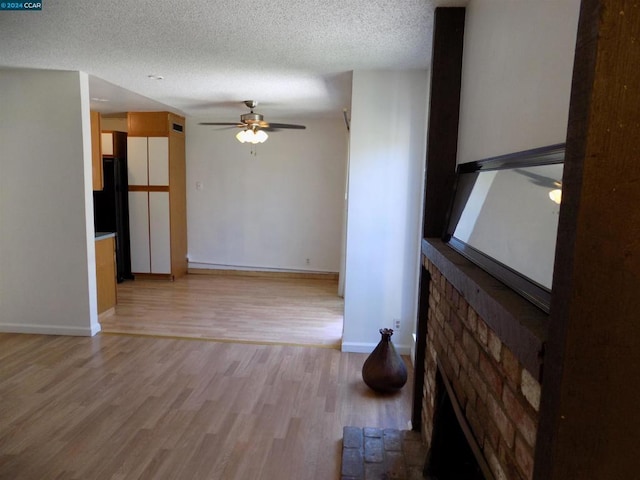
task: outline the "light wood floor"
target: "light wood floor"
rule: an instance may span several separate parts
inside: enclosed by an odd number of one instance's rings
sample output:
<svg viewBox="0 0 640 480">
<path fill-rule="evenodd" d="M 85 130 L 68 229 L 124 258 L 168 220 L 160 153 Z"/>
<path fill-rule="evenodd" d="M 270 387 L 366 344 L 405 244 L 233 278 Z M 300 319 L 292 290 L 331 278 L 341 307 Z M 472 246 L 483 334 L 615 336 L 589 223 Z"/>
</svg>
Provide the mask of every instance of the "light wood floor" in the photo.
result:
<svg viewBox="0 0 640 480">
<path fill-rule="evenodd" d="M 104 332 L 113 332 L 216 339 L 220 340 L 298 345 L 312 345 L 339 348 L 342 336 L 343 316 L 343 299 L 337 296 L 337 280 L 289 278 L 274 278 L 221 275 L 189 275 L 175 281 L 138 279 L 118 285 L 118 296 L 115 314 L 101 319 L 101 325 Z"/>
<path fill-rule="evenodd" d="M 379 396 L 368 389 L 361 380 L 361 370 L 366 354 L 342 353 L 334 349 L 273 345 L 236 344 L 208 341 L 120 335 L 99 335 L 93 338 L 8 334 L 0 334 L 0 480 L 178 479 L 267 480 L 339 479 L 342 426 L 347 425 L 406 429 L 410 418 L 411 370 L 407 386 L 396 396 Z"/>
</svg>

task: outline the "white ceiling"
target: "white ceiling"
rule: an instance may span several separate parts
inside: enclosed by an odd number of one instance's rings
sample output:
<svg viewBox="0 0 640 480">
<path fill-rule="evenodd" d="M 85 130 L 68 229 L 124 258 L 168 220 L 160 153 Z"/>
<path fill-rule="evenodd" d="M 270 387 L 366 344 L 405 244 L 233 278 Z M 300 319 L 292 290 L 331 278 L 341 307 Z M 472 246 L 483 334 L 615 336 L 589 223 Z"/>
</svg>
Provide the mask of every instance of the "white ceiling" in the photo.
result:
<svg viewBox="0 0 640 480">
<path fill-rule="evenodd" d="M 466 3 L 437 0 L 329 0 L 311 2 L 307 0 L 192 0 L 188 2 L 172 0 L 105 1 L 69 0 L 43 0 L 42 11 L 0 11 L 0 67 L 78 70 L 89 73 L 91 97 L 110 101 L 92 101 L 92 107 L 104 113 L 163 109 L 217 121 L 234 121 L 245 109 L 242 100 L 255 99 L 261 104 L 257 111 L 271 114 L 272 121 L 317 116 L 342 115 L 342 109 L 351 105 L 351 71 L 370 69 L 427 69 L 430 62 L 434 5 Z M 164 80 L 151 80 L 148 75 L 162 75 Z"/>
</svg>

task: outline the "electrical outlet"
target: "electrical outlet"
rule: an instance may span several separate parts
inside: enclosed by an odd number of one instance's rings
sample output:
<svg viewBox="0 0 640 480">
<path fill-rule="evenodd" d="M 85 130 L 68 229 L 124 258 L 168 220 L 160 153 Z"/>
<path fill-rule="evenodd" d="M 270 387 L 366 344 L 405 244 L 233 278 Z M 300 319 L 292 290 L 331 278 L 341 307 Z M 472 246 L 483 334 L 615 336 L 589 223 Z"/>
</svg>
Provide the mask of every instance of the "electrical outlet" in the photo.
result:
<svg viewBox="0 0 640 480">
<path fill-rule="evenodd" d="M 306 265 L 310 265 L 310 259 L 308 258 L 306 258 Z"/>
<path fill-rule="evenodd" d="M 401 324 L 400 319 L 394 319 L 394 329 L 396 330 L 400 330 L 400 328 Z"/>
</svg>

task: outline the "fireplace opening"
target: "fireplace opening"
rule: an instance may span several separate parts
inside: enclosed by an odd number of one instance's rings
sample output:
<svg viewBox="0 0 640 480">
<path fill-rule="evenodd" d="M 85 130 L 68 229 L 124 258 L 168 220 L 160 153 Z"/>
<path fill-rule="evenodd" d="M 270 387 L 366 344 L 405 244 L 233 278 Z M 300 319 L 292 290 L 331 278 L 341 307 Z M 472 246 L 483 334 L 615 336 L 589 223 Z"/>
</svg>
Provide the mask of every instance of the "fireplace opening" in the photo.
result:
<svg viewBox="0 0 640 480">
<path fill-rule="evenodd" d="M 468 426 L 449 383 L 438 367 L 436 374 L 436 394 L 435 417 L 433 421 L 433 432 L 430 446 L 425 463 L 424 477 L 429 480 L 490 480 L 494 479 L 480 451 L 479 447 Z"/>
</svg>

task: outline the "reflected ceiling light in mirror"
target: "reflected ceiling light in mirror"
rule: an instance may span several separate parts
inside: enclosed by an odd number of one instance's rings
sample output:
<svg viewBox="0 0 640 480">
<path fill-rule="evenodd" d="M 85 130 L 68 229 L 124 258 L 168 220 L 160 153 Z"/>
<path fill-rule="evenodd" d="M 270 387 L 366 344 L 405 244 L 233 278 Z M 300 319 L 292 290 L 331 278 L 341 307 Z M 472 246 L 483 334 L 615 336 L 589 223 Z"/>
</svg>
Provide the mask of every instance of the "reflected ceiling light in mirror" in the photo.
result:
<svg viewBox="0 0 640 480">
<path fill-rule="evenodd" d="M 554 189 L 549 192 L 549 197 L 554 203 L 559 204 L 561 203 L 562 190 L 560 189 Z"/>
</svg>

